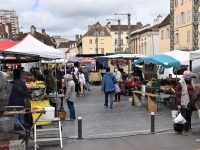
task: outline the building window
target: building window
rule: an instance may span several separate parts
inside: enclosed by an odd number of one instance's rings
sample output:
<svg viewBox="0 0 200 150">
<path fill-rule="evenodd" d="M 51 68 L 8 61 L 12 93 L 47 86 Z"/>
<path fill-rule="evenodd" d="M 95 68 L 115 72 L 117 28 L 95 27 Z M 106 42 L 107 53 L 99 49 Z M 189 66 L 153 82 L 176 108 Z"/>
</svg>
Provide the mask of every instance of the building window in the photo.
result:
<svg viewBox="0 0 200 150">
<path fill-rule="evenodd" d="M 188 10 L 187 13 L 187 22 L 190 22 L 190 10 Z"/>
<path fill-rule="evenodd" d="M 182 24 L 185 23 L 185 12 L 182 12 L 181 14 Z"/>
<path fill-rule="evenodd" d="M 104 44 L 104 39 L 101 39 L 101 44 Z"/>
<path fill-rule="evenodd" d="M 176 26 L 178 26 L 178 15 L 176 15 Z"/>
<path fill-rule="evenodd" d="M 184 0 L 180 0 L 183 2 L 180 4 L 184 4 Z"/>
<path fill-rule="evenodd" d="M 141 48 L 142 54 L 145 55 L 144 51 L 143 50 L 143 44 L 142 42 Z"/>
<path fill-rule="evenodd" d="M 90 54 L 93 54 L 93 50 L 94 49 L 90 48 Z"/>
<path fill-rule="evenodd" d="M 182 17 L 180 13 L 179 18 L 179 24 L 180 26 L 182 22 L 181 21 L 181 17 Z"/>
<path fill-rule="evenodd" d="M 89 42 L 89 44 L 92 44 L 92 39 L 90 39 Z"/>
<path fill-rule="evenodd" d="M 144 37 L 144 40 L 146 40 L 146 37 Z"/>
<path fill-rule="evenodd" d="M 147 55 L 147 46 L 145 41 L 144 47 L 145 55 Z"/>
<path fill-rule="evenodd" d="M 176 33 L 176 44 L 179 44 L 179 33 Z"/>
<path fill-rule="evenodd" d="M 94 33 L 95 37 L 97 35 L 99 35 L 99 33 L 100 32 L 96 31 Z"/>
<path fill-rule="evenodd" d="M 116 46 L 115 49 L 115 53 L 118 52 L 118 48 Z"/>
<path fill-rule="evenodd" d="M 115 45 L 119 44 L 118 43 L 118 39 L 115 39 Z"/>
<path fill-rule="evenodd" d="M 165 39 L 164 38 L 164 31 L 162 29 L 161 34 L 161 40 Z"/>
<path fill-rule="evenodd" d="M 175 0 L 175 7 L 178 7 L 178 0 Z"/>
<path fill-rule="evenodd" d="M 117 33 L 119 32 L 115 32 L 115 35 L 119 34 Z"/>
<path fill-rule="evenodd" d="M 105 35 L 103 30 L 102 32 L 101 30 L 100 35 Z"/>
<path fill-rule="evenodd" d="M 190 40 L 190 30 L 187 30 L 187 41 L 189 44 Z"/>
<path fill-rule="evenodd" d="M 104 54 L 104 48 L 101 48 L 101 53 Z"/>
<path fill-rule="evenodd" d="M 166 39 L 168 39 L 170 34 L 169 31 L 169 29 L 167 27 L 166 34 Z"/>
</svg>

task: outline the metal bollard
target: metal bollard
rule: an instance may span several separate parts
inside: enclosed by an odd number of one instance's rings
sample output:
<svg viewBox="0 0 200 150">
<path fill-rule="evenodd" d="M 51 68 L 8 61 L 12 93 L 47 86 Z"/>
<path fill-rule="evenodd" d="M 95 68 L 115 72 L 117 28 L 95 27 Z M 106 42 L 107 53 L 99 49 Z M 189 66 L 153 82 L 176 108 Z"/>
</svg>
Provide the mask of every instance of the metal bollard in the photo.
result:
<svg viewBox="0 0 200 150">
<path fill-rule="evenodd" d="M 82 118 L 80 117 L 78 117 L 78 139 L 76 140 L 82 140 Z"/>
<path fill-rule="evenodd" d="M 154 134 L 155 132 L 155 113 L 153 112 L 151 112 L 151 132 L 150 133 Z"/>
</svg>

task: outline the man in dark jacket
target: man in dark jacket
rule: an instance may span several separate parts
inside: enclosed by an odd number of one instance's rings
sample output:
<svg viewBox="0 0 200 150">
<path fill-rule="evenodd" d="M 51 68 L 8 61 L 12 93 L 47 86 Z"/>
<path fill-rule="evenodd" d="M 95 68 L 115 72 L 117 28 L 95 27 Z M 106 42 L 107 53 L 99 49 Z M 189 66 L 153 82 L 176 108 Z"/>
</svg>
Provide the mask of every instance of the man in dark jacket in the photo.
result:
<svg viewBox="0 0 200 150">
<path fill-rule="evenodd" d="M 15 76 L 14 83 L 12 89 L 12 91 L 9 98 L 8 106 L 25 106 L 25 104 L 24 99 L 26 98 L 30 98 L 31 96 L 28 92 L 28 90 L 25 84 L 25 75 L 23 72 L 20 76 L 20 70 L 17 69 L 13 72 L 15 72 Z M 24 114 L 19 114 L 15 115 L 15 117 L 16 118 L 23 124 L 25 124 L 24 118 Z M 15 119 L 14 124 L 17 127 L 19 127 L 19 124 Z"/>
<path fill-rule="evenodd" d="M 117 81 L 113 73 L 110 72 L 110 67 L 107 67 L 106 70 L 106 72 L 103 77 L 102 85 L 101 89 L 103 93 L 104 91 L 105 95 L 105 104 L 104 104 L 107 108 L 108 106 L 108 95 L 110 95 L 110 109 L 114 108 L 113 107 L 113 103 L 115 90 L 115 83 L 117 83 Z"/>
<path fill-rule="evenodd" d="M 57 82 L 57 91 L 60 95 L 62 88 L 62 80 L 63 76 L 62 72 L 59 67 L 58 65 L 56 68 L 56 71 L 54 72 L 54 76 Z"/>
</svg>

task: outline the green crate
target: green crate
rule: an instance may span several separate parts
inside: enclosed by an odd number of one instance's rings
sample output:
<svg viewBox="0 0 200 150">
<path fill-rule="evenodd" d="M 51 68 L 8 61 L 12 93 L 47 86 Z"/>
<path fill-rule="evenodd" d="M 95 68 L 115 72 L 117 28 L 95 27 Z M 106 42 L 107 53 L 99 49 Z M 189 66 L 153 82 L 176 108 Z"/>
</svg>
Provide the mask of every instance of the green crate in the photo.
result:
<svg viewBox="0 0 200 150">
<path fill-rule="evenodd" d="M 156 82 L 152 82 L 152 87 L 155 88 L 160 88 L 160 83 Z"/>
</svg>

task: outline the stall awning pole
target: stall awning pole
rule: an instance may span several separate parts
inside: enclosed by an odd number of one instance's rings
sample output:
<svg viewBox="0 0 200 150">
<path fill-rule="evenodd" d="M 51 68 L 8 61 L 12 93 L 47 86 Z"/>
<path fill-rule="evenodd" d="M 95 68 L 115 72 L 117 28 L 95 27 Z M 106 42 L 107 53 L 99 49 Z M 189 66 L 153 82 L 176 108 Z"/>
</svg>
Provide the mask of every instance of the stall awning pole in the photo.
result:
<svg viewBox="0 0 200 150">
<path fill-rule="evenodd" d="M 64 67 L 65 74 L 66 76 L 66 57 L 64 60 L 65 68 Z"/>
</svg>

